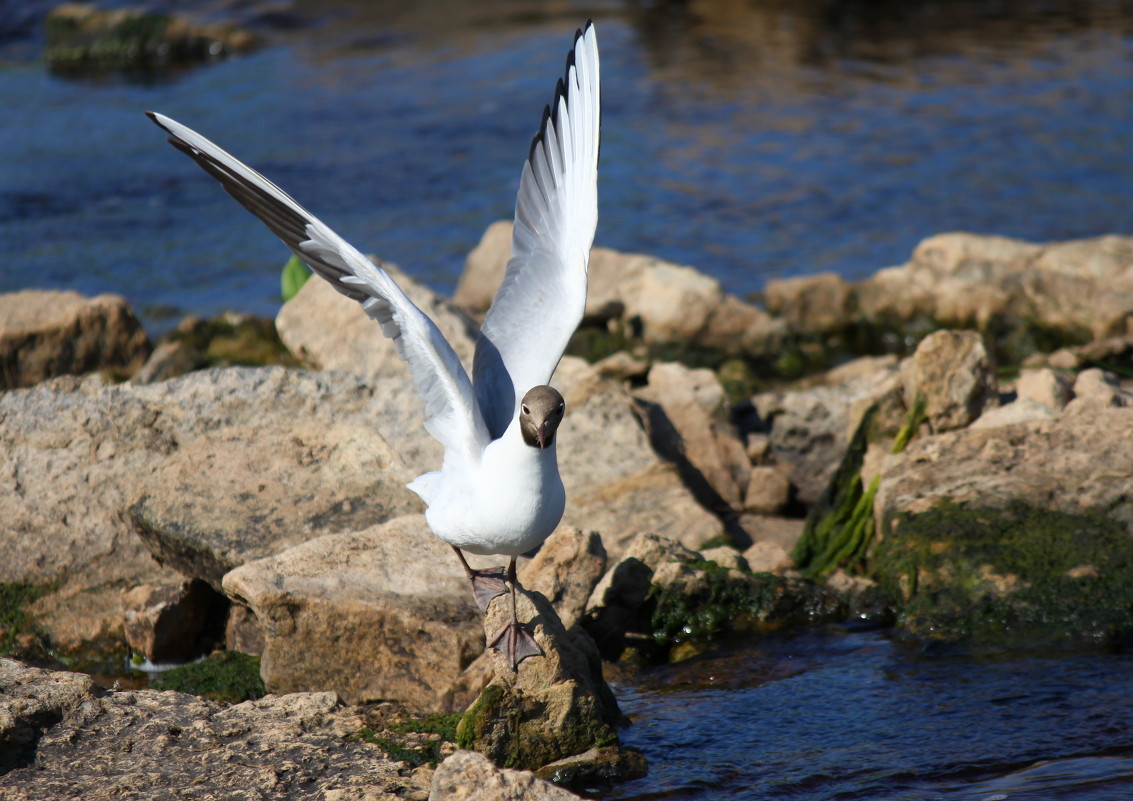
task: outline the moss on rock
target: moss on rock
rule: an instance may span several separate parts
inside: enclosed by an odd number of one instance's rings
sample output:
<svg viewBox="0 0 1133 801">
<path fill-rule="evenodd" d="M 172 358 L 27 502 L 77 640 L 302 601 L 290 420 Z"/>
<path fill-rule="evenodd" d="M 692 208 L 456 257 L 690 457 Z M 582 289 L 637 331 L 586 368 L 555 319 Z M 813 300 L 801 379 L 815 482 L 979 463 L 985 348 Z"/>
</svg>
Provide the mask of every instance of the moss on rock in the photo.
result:
<svg viewBox="0 0 1133 801">
<path fill-rule="evenodd" d="M 1099 514 L 1069 514 L 1032 508 L 1018 503 L 1004 509 L 973 509 L 947 503 L 920 514 L 904 514 L 890 521 L 871 558 L 877 579 L 901 602 L 899 624 L 911 633 L 935 641 L 1007 644 L 1065 643 L 1106 644 L 1127 640 L 1133 633 L 1133 539 L 1124 524 Z"/>
<path fill-rule="evenodd" d="M 157 689 L 173 690 L 202 696 L 213 700 L 233 704 L 262 697 L 266 692 L 260 673 L 260 661 L 258 657 L 233 651 L 220 651 L 199 662 L 171 669 L 152 681 L 151 686 Z"/>
</svg>

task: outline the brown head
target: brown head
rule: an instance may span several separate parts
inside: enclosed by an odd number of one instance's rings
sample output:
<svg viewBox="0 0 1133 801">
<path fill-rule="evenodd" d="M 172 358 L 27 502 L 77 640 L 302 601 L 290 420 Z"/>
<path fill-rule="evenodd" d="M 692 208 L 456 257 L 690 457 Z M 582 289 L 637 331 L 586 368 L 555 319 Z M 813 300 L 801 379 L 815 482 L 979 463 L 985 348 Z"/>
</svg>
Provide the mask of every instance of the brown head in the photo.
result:
<svg viewBox="0 0 1133 801">
<path fill-rule="evenodd" d="M 519 419 L 520 427 L 525 443 L 529 446 L 544 449 L 553 444 L 557 428 L 563 417 L 565 409 L 565 403 L 560 393 L 550 386 L 542 385 L 533 388 L 526 393 L 521 402 Z"/>
</svg>

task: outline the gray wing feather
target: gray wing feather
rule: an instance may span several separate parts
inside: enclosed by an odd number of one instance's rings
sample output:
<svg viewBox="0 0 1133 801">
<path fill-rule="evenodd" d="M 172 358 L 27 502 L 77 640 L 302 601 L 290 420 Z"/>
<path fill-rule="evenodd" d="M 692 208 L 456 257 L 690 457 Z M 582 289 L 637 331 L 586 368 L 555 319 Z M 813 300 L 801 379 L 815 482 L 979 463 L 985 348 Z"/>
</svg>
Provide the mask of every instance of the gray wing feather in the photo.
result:
<svg viewBox="0 0 1133 801">
<path fill-rule="evenodd" d="M 585 310 L 588 261 L 597 221 L 597 174 L 600 121 L 599 59 L 594 28 L 590 23 L 576 35 L 563 80 L 559 80 L 553 106 L 547 108 L 522 172 L 516 204 L 512 251 L 505 277 L 486 316 L 474 358 L 473 381 L 480 408 L 491 437 L 498 438 L 517 415 L 519 401 L 529 388 L 548 382 Z"/>
<path fill-rule="evenodd" d="M 235 199 L 264 222 L 290 250 L 341 293 L 361 303 L 366 313 L 380 324 L 383 334 L 392 340 L 400 357 L 406 361 L 425 405 L 425 427 L 445 448 L 447 462 L 450 457 L 477 458 L 489 439 L 469 378 L 455 352 L 431 319 L 408 298 L 392 278 L 266 178 L 196 132 L 160 114 L 147 112 L 151 119 L 170 134 L 170 142 L 214 177 Z"/>
</svg>

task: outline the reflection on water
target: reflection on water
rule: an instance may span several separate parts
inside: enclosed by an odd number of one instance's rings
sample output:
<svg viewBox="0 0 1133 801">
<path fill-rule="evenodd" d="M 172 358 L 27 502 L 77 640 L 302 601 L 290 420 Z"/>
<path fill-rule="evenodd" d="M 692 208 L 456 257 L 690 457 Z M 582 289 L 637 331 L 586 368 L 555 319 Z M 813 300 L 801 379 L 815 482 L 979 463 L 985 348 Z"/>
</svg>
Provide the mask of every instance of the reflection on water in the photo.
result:
<svg viewBox="0 0 1133 801">
<path fill-rule="evenodd" d="M 659 668 L 616 688 L 624 709 L 635 722 L 621 733 L 625 743 L 642 749 L 650 761 L 650 776 L 610 790 L 605 799 L 734 799 L 738 801 L 854 798 L 896 801 L 1005 798 L 1014 801 L 1067 798 L 1085 801 L 1128 799 L 1133 783 L 1133 732 L 1127 724 L 1133 711 L 1133 657 L 1127 654 L 1050 657 L 1002 654 L 993 658 L 927 657 L 876 632 L 851 632 L 833 629 L 773 637 L 699 660 L 698 664 Z"/>
<path fill-rule="evenodd" d="M 39 285 L 125 293 L 158 330 L 160 311 L 214 313 L 228 307 L 271 315 L 278 306 L 278 272 L 287 252 L 205 178 L 167 148 L 140 112 L 153 107 L 192 125 L 256 166 L 362 249 L 388 258 L 443 291 L 451 291 L 465 255 L 491 220 L 511 215 L 521 162 L 576 25 L 593 15 L 599 28 L 604 74 L 604 119 L 598 242 L 609 247 L 650 252 L 706 270 L 739 295 L 759 291 L 768 278 L 832 270 L 854 279 L 905 259 L 919 239 L 945 230 L 968 230 L 1049 240 L 1133 230 L 1133 36 L 1133 3 L 1112 1 L 710 0 L 594 4 L 511 2 L 413 4 L 299 0 L 289 4 L 200 0 L 194 4 L 208 20 L 232 15 L 264 34 L 270 46 L 247 58 L 138 83 L 114 78 L 73 82 L 49 75 L 28 54 L 35 27 L 0 28 L 0 90 L 13 123 L 0 128 L 0 230 L 10 257 L 0 272 L 0 291 Z"/>
</svg>

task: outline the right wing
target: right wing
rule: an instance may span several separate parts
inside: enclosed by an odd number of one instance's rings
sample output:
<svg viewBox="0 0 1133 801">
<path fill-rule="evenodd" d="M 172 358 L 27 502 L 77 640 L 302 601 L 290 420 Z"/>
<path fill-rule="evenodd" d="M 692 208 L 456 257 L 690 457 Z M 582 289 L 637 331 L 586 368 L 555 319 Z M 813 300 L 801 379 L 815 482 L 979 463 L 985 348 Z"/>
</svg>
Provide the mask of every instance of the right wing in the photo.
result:
<svg viewBox="0 0 1133 801">
<path fill-rule="evenodd" d="M 214 177 L 235 199 L 264 222 L 292 252 L 340 292 L 361 303 L 367 314 L 381 325 L 382 332 L 393 341 L 400 357 L 405 360 L 425 404 L 425 428 L 445 447 L 446 461 L 453 455 L 476 459 L 490 440 L 469 379 L 456 353 L 430 318 L 411 301 L 387 274 L 267 179 L 201 135 L 161 114 L 146 112 L 155 123 L 170 134 L 169 141 Z"/>
<path fill-rule="evenodd" d="M 473 369 L 475 391 L 490 435 L 498 438 L 517 415 L 521 398 L 531 387 L 547 384 L 585 310 L 588 261 L 597 222 L 597 171 L 599 151 L 600 113 L 599 57 L 593 24 L 577 33 L 564 76 L 557 84 L 553 107 L 547 108 L 522 173 L 516 204 L 511 256 L 504 279 L 486 316 L 476 348 Z"/>
</svg>

